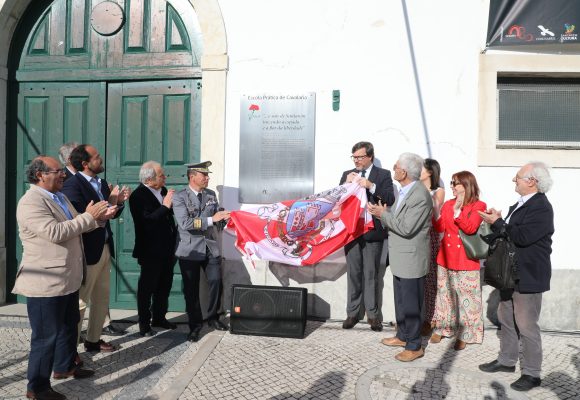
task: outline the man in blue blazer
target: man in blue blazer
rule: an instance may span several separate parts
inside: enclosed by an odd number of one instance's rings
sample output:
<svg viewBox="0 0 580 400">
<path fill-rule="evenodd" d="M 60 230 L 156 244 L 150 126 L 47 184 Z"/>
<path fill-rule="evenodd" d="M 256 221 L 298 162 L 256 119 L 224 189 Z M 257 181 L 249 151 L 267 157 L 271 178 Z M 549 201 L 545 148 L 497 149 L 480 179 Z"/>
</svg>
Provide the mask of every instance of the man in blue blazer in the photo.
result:
<svg viewBox="0 0 580 400">
<path fill-rule="evenodd" d="M 344 246 L 347 264 L 347 305 L 346 309 L 347 317 L 343 324 L 343 329 L 350 329 L 358 323 L 362 309 L 366 311 L 369 324 L 373 331 L 382 331 L 382 315 L 381 311 L 382 303 L 381 283 L 379 274 L 380 262 L 384 241 L 388 235 L 378 219 L 373 217 L 374 228 L 362 236 Z M 394 201 L 393 185 L 390 172 L 374 165 L 374 148 L 371 142 L 357 142 L 352 149 L 352 159 L 356 168 L 343 172 L 340 184 L 356 182 L 367 189 L 367 200 L 375 204 L 379 198 L 385 204 L 392 205 Z"/>
<path fill-rule="evenodd" d="M 490 223 L 493 232 L 505 232 L 515 245 L 518 274 L 515 289 L 501 290 L 500 295 L 502 300 L 498 307 L 498 319 L 501 324 L 499 357 L 495 360 L 479 366 L 480 370 L 487 372 L 514 372 L 516 363 L 520 360 L 521 377 L 510 385 L 514 390 L 527 391 L 541 384 L 542 347 L 540 329 L 538 323 L 541 311 L 542 293 L 550 290 L 552 238 L 554 231 L 554 216 L 552 207 L 545 193 L 550 190 L 552 183 L 548 168 L 543 162 L 532 162 L 523 166 L 512 180 L 515 184 L 515 191 L 521 196 L 518 202 L 511 207 L 505 220 L 501 217 L 501 212 L 492 208 L 480 214 L 485 222 Z M 519 359 L 520 342 L 522 351 Z"/>
<path fill-rule="evenodd" d="M 86 306 L 90 303 L 90 312 L 86 338 L 84 346 L 87 351 L 96 352 L 110 352 L 115 350 L 114 346 L 100 339 L 103 326 L 109 307 L 110 261 L 114 254 L 113 234 L 108 219 L 105 224 L 90 232 L 83 234 L 83 242 L 87 267 L 87 275 L 79 293 L 80 324 L 78 330 L 80 334 Z M 97 202 L 107 199 L 110 205 L 118 208 L 114 218 L 118 218 L 124 208 L 123 204 L 130 194 L 129 189 L 116 187 L 111 191 L 106 180 L 99 178 L 98 174 L 104 171 L 103 161 L 97 149 L 89 144 L 83 144 L 76 147 L 71 153 L 70 157 L 72 166 L 77 170 L 76 174 L 65 181 L 62 191 L 69 199 L 79 214 L 84 212 L 90 201 Z"/>
<path fill-rule="evenodd" d="M 177 326 L 166 319 L 166 314 L 168 310 L 168 300 L 172 286 L 174 265 L 176 260 L 174 254 L 176 242 L 176 228 L 173 216 L 172 201 L 175 190 L 165 188 L 166 177 L 160 164 L 154 161 L 148 161 L 142 165 L 139 174 L 140 184 L 130 197 L 129 204 L 135 228 L 135 243 L 132 256 L 137 259 L 141 269 L 138 285 L 137 296 L 139 323 L 139 331 L 142 336 L 152 336 L 156 333 L 151 326 L 175 330 Z"/>
</svg>

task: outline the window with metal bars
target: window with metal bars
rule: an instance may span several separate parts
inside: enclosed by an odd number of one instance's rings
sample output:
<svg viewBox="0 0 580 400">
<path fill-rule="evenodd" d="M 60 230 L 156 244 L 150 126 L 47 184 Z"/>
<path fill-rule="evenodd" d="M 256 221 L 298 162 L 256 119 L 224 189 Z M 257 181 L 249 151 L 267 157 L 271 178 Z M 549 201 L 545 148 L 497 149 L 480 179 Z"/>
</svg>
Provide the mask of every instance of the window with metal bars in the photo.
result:
<svg viewBox="0 0 580 400">
<path fill-rule="evenodd" d="M 497 148 L 536 148 L 559 149 L 567 148 L 580 149 L 580 79 L 568 78 L 500 77 L 497 83 L 498 114 L 497 119 Z"/>
</svg>

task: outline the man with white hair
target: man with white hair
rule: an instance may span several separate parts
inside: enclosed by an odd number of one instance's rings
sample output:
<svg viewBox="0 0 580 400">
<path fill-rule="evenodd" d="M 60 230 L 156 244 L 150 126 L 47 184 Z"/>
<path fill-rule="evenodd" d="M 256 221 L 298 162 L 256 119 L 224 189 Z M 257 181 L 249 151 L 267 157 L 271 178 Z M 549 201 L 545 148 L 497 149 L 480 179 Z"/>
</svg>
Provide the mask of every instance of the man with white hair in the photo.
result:
<svg viewBox="0 0 580 400">
<path fill-rule="evenodd" d="M 368 205 L 369 212 L 380 219 L 383 226 L 389 229 L 389 257 L 393 280 L 395 311 L 397 326 L 396 336 L 383 339 L 382 343 L 387 346 L 404 347 L 404 350 L 395 356 L 398 361 L 409 362 L 424 356 L 421 339 L 422 313 L 425 275 L 428 271 L 430 259 L 430 238 L 429 233 L 433 206 L 430 192 L 419 182 L 424 160 L 418 155 L 411 153 L 402 153 L 393 168 L 394 178 L 401 186 L 396 204 L 388 210 L 385 204 Z"/>
<path fill-rule="evenodd" d="M 138 283 L 137 297 L 139 324 L 139 331 L 142 336 L 152 336 L 157 333 L 150 326 L 168 329 L 175 329 L 176 325 L 165 318 L 168 310 L 168 300 L 172 285 L 173 277 L 173 270 L 176 260 L 174 255 L 176 235 L 176 227 L 173 216 L 172 204 L 174 189 L 167 189 L 165 185 L 166 177 L 163 169 L 159 163 L 154 161 L 148 161 L 142 165 L 139 175 L 141 183 L 128 200 L 135 228 L 135 243 L 133 253 L 133 257 L 137 259 L 141 268 L 141 272 Z"/>
<path fill-rule="evenodd" d="M 58 155 L 60 161 L 65 167 L 65 171 L 66 177 L 65 179 L 70 177 L 76 174 L 77 170 L 73 167 L 70 160 L 70 156 L 72 152 L 80 143 L 74 142 L 69 142 L 64 144 L 59 148 Z"/>
<path fill-rule="evenodd" d="M 500 332 L 500 351 L 497 359 L 491 362 L 479 365 L 479 369 L 485 372 L 514 372 L 519 356 L 520 342 L 522 350 L 520 362 L 521 377 L 510 385 L 514 390 L 527 391 L 541 384 L 542 347 L 540 329 L 538 322 L 541 310 L 542 293 L 550 289 L 552 238 L 554 231 L 554 218 L 552 206 L 545 194 L 552 187 L 552 180 L 547 166 L 540 162 L 532 162 L 521 167 L 512 180 L 515 184 L 515 191 L 521 196 L 517 203 L 510 207 L 507 217 L 503 219 L 499 210 L 491 209 L 480 213 L 484 221 L 490 224 L 493 232 L 507 235 L 514 244 L 518 270 L 518 278 L 514 289 L 500 290 L 501 301 L 498 307 L 498 318 L 502 328 Z"/>
</svg>

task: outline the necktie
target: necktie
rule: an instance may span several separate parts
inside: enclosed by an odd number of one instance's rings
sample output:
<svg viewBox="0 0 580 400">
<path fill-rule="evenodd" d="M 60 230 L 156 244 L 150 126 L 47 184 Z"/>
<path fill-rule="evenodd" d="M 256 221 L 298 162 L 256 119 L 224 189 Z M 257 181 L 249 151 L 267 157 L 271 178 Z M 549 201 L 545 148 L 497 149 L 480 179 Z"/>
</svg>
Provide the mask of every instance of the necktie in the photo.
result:
<svg viewBox="0 0 580 400">
<path fill-rule="evenodd" d="M 366 170 L 362 170 L 361 175 L 362 178 L 364 178 L 366 174 Z"/>
<path fill-rule="evenodd" d="M 91 183 L 93 187 L 97 193 L 100 200 L 104 200 L 103 193 L 102 195 L 101 188 L 101 182 L 95 177 L 94 176 L 91 180 Z"/>
<path fill-rule="evenodd" d="M 197 198 L 201 208 L 202 198 L 202 194 L 201 192 L 197 194 Z"/>
<path fill-rule="evenodd" d="M 73 218 L 71 213 L 63 199 L 62 200 L 58 194 L 53 194 L 53 198 L 57 204 L 61 207 L 68 219 L 72 219 Z"/>
</svg>

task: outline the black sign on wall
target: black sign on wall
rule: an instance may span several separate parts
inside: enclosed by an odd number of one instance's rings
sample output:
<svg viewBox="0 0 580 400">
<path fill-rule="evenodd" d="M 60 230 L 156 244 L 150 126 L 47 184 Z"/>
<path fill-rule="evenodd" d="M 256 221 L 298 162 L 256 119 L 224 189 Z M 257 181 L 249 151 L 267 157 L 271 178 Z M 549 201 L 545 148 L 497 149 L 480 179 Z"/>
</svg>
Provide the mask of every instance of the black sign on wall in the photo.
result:
<svg viewBox="0 0 580 400">
<path fill-rule="evenodd" d="M 580 27 L 580 0 L 490 0 L 490 6 L 486 46 L 490 47 L 532 45 L 551 45 L 578 44 Z"/>
</svg>

